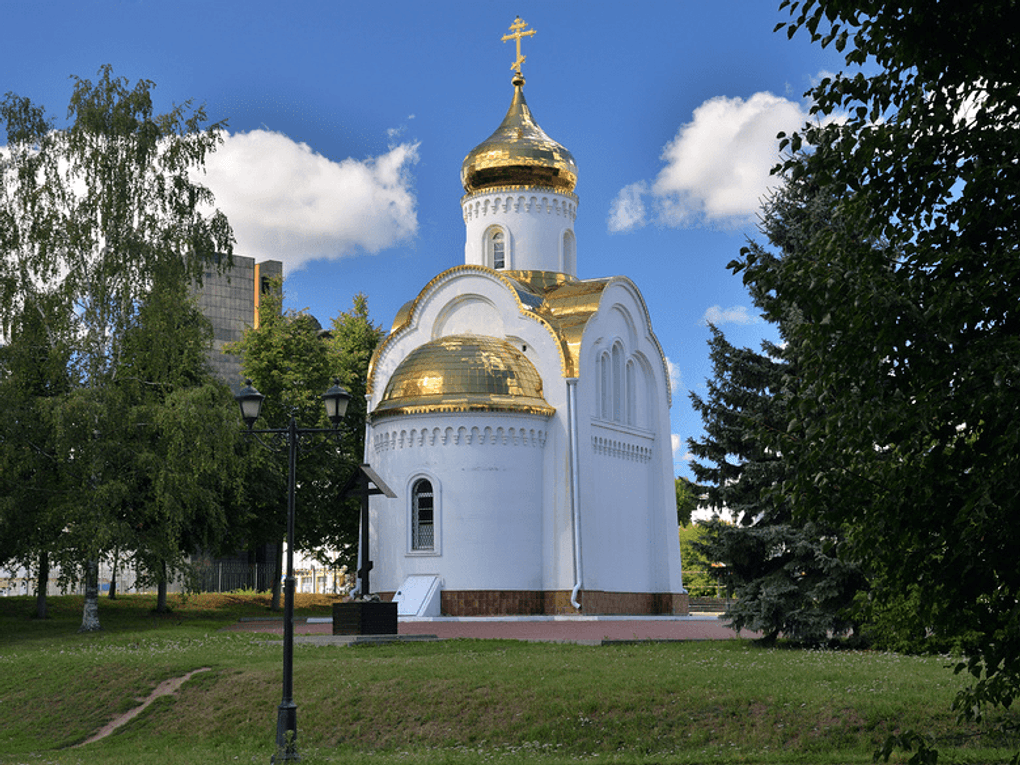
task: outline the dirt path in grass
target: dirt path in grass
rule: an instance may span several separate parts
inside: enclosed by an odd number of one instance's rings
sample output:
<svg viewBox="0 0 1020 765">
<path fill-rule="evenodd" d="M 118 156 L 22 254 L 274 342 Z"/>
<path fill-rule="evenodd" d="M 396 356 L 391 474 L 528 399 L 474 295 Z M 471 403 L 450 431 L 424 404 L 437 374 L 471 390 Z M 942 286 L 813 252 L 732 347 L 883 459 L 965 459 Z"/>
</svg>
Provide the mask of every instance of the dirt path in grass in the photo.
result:
<svg viewBox="0 0 1020 765">
<path fill-rule="evenodd" d="M 140 705 L 115 718 L 94 735 L 82 743 L 78 744 L 75 748 L 89 744 L 104 738 L 120 727 L 124 725 L 142 712 L 158 698 L 177 692 L 183 683 L 199 672 L 209 671 L 211 667 L 203 667 L 192 671 L 183 676 L 168 679 L 161 683 L 142 701 Z"/>
</svg>

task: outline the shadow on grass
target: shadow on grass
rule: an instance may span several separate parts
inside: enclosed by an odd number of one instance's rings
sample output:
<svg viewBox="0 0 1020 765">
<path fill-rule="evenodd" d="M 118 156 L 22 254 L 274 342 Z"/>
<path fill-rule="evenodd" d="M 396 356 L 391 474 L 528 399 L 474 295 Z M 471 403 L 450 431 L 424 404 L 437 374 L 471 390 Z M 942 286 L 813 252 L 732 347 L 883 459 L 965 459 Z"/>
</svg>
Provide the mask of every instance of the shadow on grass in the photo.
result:
<svg viewBox="0 0 1020 765">
<path fill-rule="evenodd" d="M 168 600 L 169 610 L 162 613 L 156 612 L 156 594 L 121 594 L 115 599 L 100 597 L 99 609 L 102 634 L 168 629 L 177 626 L 203 627 L 209 630 L 216 630 L 234 623 L 244 617 L 263 617 L 271 615 L 282 615 L 282 611 L 273 612 L 270 608 L 271 600 L 269 593 L 201 593 L 189 595 L 172 595 Z M 35 619 L 36 605 L 34 596 L 0 597 L 0 648 L 26 643 L 62 638 L 76 632 L 81 624 L 84 601 L 83 595 L 50 596 L 48 600 L 48 619 Z M 332 614 L 332 605 L 338 598 L 332 596 L 297 593 L 294 612 L 299 616 L 326 616 Z"/>
</svg>

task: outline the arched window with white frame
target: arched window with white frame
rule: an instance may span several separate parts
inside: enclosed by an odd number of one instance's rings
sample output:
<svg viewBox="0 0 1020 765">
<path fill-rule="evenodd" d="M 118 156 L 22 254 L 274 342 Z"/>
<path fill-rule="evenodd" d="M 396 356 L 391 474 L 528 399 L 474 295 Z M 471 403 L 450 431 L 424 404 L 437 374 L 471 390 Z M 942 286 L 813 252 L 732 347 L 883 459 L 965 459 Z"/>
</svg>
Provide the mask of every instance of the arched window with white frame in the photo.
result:
<svg viewBox="0 0 1020 765">
<path fill-rule="evenodd" d="M 436 550 L 436 517 L 435 494 L 432 482 L 424 477 L 414 481 L 410 494 L 411 504 L 411 532 L 410 549 L 414 552 L 432 552 Z"/>
<path fill-rule="evenodd" d="M 486 257 L 486 265 L 494 269 L 498 270 L 507 269 L 509 260 L 508 241 L 506 232 L 501 227 L 492 227 L 486 231 L 485 249 Z"/>
<path fill-rule="evenodd" d="M 606 420 L 611 419 L 611 396 L 612 388 L 610 359 L 608 353 L 602 353 L 599 357 L 598 363 L 599 379 L 599 418 Z"/>
</svg>

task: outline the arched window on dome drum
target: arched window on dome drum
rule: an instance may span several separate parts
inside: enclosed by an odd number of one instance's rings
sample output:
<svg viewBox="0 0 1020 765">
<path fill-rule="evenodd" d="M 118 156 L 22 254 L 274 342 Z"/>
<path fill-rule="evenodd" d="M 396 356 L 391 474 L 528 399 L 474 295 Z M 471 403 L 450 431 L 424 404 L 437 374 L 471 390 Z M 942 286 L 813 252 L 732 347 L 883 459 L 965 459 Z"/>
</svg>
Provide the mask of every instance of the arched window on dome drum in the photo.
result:
<svg viewBox="0 0 1020 765">
<path fill-rule="evenodd" d="M 435 550 L 434 515 L 434 492 L 431 482 L 426 479 L 419 479 L 412 486 L 412 526 L 411 549 L 417 551 Z"/>
<path fill-rule="evenodd" d="M 612 418 L 611 409 L 611 391 L 612 387 L 611 378 L 611 369 L 609 357 L 608 353 L 602 353 L 599 359 L 599 415 L 601 419 L 608 420 Z"/>
<path fill-rule="evenodd" d="M 504 269 L 506 265 L 506 241 L 504 231 L 497 229 L 490 234 L 491 260 L 491 267 L 495 269 Z"/>
<path fill-rule="evenodd" d="M 614 344 L 612 351 L 612 420 L 616 422 L 621 422 L 624 416 L 623 412 L 626 393 L 625 386 L 623 360 L 623 352 L 622 347 L 618 344 Z"/>
<path fill-rule="evenodd" d="M 577 271 L 576 264 L 576 249 L 575 240 L 573 232 L 568 230 L 563 234 L 563 253 L 562 272 L 572 275 L 576 275 Z"/>
<path fill-rule="evenodd" d="M 626 366 L 626 424 L 632 426 L 637 425 L 636 404 L 637 393 L 635 364 L 633 360 L 628 360 Z"/>
</svg>

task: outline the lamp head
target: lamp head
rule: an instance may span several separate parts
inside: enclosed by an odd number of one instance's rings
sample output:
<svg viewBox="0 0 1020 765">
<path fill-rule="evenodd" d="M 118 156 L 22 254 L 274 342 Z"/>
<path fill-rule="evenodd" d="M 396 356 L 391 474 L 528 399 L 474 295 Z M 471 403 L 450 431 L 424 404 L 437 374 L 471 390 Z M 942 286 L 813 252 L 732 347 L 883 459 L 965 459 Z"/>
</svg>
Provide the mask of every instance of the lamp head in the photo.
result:
<svg viewBox="0 0 1020 765">
<path fill-rule="evenodd" d="M 235 397 L 240 407 L 243 420 L 250 430 L 258 418 L 265 396 L 252 386 L 252 381 L 247 379 L 245 385 Z"/>
<path fill-rule="evenodd" d="M 335 429 L 345 416 L 348 404 L 352 396 L 346 389 L 339 385 L 339 380 L 334 377 L 334 385 L 322 396 L 326 410 L 327 416 Z"/>
</svg>

